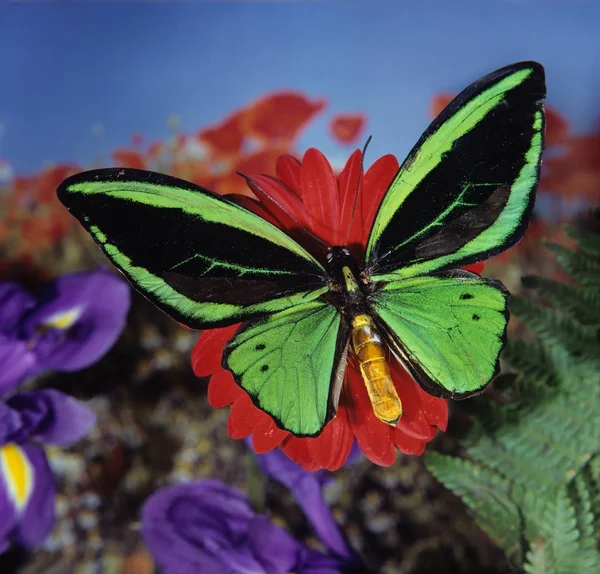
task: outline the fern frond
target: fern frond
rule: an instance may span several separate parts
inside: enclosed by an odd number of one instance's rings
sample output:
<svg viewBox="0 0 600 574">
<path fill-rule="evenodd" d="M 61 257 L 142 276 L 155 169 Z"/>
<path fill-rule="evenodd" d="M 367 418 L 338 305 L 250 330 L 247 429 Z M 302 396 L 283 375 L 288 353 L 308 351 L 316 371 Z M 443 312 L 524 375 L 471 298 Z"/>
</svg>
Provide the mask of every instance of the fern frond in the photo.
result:
<svg viewBox="0 0 600 574">
<path fill-rule="evenodd" d="M 566 247 L 558 244 L 547 243 L 547 247 L 554 253 L 559 264 L 576 280 L 582 285 L 595 288 L 600 287 L 600 261 L 592 258 L 582 252 L 574 252 Z"/>
<path fill-rule="evenodd" d="M 557 312 L 552 308 L 539 305 L 519 296 L 511 297 L 511 309 L 539 338 L 543 345 L 568 349 L 577 357 L 585 353 L 590 354 L 600 352 L 598 333 L 599 329 L 598 324 L 584 325 L 572 317 Z"/>
<path fill-rule="evenodd" d="M 580 250 L 593 257 L 600 257 L 600 236 L 585 230 L 568 225 L 565 225 L 564 228 L 567 235 L 576 242 Z"/>
<path fill-rule="evenodd" d="M 432 452 L 425 455 L 425 463 L 427 467 L 445 486 L 453 491 L 474 512 L 476 521 L 480 527 L 504 549 L 507 554 L 517 560 L 521 562 L 523 552 L 521 536 L 523 525 L 519 509 L 510 497 L 511 485 L 500 474 L 465 460 Z"/>
<path fill-rule="evenodd" d="M 525 288 L 534 289 L 545 299 L 549 302 L 557 306 L 561 313 L 571 313 L 579 321 L 585 324 L 598 324 L 600 321 L 600 291 L 593 288 L 568 285 L 550 279 L 539 277 L 527 276 L 522 279 L 522 283 Z"/>
<path fill-rule="evenodd" d="M 560 264 L 580 285 L 569 285 L 542 278 L 526 278 L 523 285 L 537 290 L 544 304 L 519 297 L 511 298 L 511 311 L 522 321 L 533 337 L 509 340 L 501 358 L 513 371 L 496 390 L 501 400 L 495 403 L 481 399 L 467 406 L 474 423 L 463 442 L 465 461 L 433 453 L 425 457 L 426 465 L 438 479 L 459 496 L 472 511 L 478 524 L 511 554 L 517 565 L 530 574 L 600 574 L 600 382 L 600 236 L 571 228 L 566 231 L 580 245 L 577 251 L 558 245 L 549 245 Z"/>
</svg>

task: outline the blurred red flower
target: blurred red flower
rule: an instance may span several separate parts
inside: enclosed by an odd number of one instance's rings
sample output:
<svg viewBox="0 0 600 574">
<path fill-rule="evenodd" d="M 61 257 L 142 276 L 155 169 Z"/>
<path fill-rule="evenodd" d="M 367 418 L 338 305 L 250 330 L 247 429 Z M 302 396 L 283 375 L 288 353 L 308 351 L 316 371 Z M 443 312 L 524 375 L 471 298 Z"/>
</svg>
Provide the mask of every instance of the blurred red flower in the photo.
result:
<svg viewBox="0 0 600 574">
<path fill-rule="evenodd" d="M 147 169 L 146 159 L 143 153 L 137 150 L 129 149 L 118 149 L 113 151 L 111 155 L 116 165 L 123 167 L 135 169 Z"/>
<path fill-rule="evenodd" d="M 345 144 L 353 144 L 361 136 L 366 124 L 366 117 L 362 114 L 355 113 L 353 114 L 336 114 L 331 120 L 329 126 L 329 130 L 332 137 L 340 143 Z"/>
<path fill-rule="evenodd" d="M 261 140 L 276 140 L 291 141 L 295 139 L 301 130 L 319 112 L 326 106 L 325 100 L 310 100 L 303 93 L 282 91 L 262 97 L 248 108 L 244 116 L 244 125 L 248 133 Z"/>
<path fill-rule="evenodd" d="M 245 110 L 241 110 L 233 114 L 218 124 L 201 130 L 197 135 L 198 140 L 208 146 L 210 152 L 214 155 L 230 155 L 240 153 L 244 138 L 243 121 Z"/>
<path fill-rule="evenodd" d="M 246 392 L 235 383 L 231 374 L 221 366 L 221 357 L 224 346 L 233 335 L 239 325 L 203 331 L 192 353 L 192 363 L 196 376 L 209 376 L 208 400 L 213 407 L 231 406 L 228 422 L 228 434 L 237 440 L 251 435 L 256 452 L 263 453 L 280 446 L 289 457 L 308 470 L 324 468 L 333 470 L 343 466 L 355 439 L 365 455 L 376 464 L 389 465 L 394 462 L 396 449 L 408 454 L 421 454 L 438 429 L 445 430 L 448 414 L 446 401 L 429 395 L 418 386 L 393 356 L 389 357 L 394 382 L 405 411 L 395 429 L 375 418 L 360 371 L 354 359 L 349 360 L 336 416 L 317 438 L 298 438 L 276 426 L 270 416 L 255 407 Z M 356 258 L 362 258 L 371 225 L 381 200 L 398 168 L 396 157 L 387 155 L 378 159 L 361 178 L 361 151 L 355 151 L 338 177 L 319 150 L 309 149 L 301 162 L 290 156 L 282 156 L 277 161 L 276 170 L 277 178 L 249 174 L 255 185 L 249 184 L 259 201 L 242 198 L 241 203 L 292 234 L 309 249 L 313 248 L 288 214 L 293 215 L 299 223 L 330 245 L 341 245 L 350 226 L 355 194 L 358 189 L 355 215 L 349 233 L 348 246 Z M 477 272 L 482 269 L 482 264 L 470 267 Z"/>
<path fill-rule="evenodd" d="M 541 188 L 550 191 L 570 200 L 584 199 L 586 203 L 595 204 L 600 203 L 600 133 L 595 133 L 579 136 L 571 136 L 566 138 L 564 149 L 564 153 L 547 158 L 544 163 L 541 182 Z"/>
</svg>

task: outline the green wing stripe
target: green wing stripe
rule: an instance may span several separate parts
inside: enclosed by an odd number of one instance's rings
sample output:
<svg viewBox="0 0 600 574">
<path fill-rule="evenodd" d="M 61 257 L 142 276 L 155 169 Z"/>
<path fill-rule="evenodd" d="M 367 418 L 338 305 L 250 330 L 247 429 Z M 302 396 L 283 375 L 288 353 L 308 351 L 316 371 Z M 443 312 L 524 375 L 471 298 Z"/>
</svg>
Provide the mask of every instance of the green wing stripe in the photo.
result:
<svg viewBox="0 0 600 574">
<path fill-rule="evenodd" d="M 412 278 L 386 284 L 372 296 L 372 306 L 389 339 L 390 343 L 417 381 L 427 392 L 439 396 L 460 398 L 481 392 L 497 373 L 499 368 L 499 356 L 504 344 L 508 318 L 507 293 L 502 284 L 465 274 L 444 277 L 440 276 Z"/>
<path fill-rule="evenodd" d="M 304 304 L 243 325 L 226 347 L 223 356 L 223 366 L 232 372 L 236 381 L 250 396 L 258 407 L 271 415 L 280 427 L 298 436 L 314 436 L 319 434 L 333 413 L 331 406 L 337 404 L 337 397 L 332 396 L 333 391 L 338 388 L 335 384 L 339 364 L 347 338 L 346 331 L 341 328 L 341 315 L 337 309 L 321 300 Z"/>
<path fill-rule="evenodd" d="M 232 228 L 240 229 L 258 237 L 267 238 L 271 242 L 287 249 L 310 262 L 318 268 L 322 268 L 319 262 L 288 235 L 274 225 L 251 212 L 215 194 L 187 182 L 166 176 L 161 177 L 168 185 L 155 183 L 158 179 L 151 179 L 150 172 L 127 169 L 120 170 L 109 169 L 88 172 L 84 181 L 80 181 L 81 174 L 74 176 L 75 181 L 71 183 L 65 182 L 62 193 L 78 193 L 86 196 L 97 194 L 107 197 L 113 196 L 122 201 L 134 202 L 157 208 L 174 208 L 201 221 L 216 223 Z M 146 180 L 133 179 L 143 173 Z M 95 174 L 100 174 L 99 180 L 94 180 Z M 107 175 L 117 179 L 107 180 Z"/>
<path fill-rule="evenodd" d="M 120 252 L 116 246 L 100 241 L 101 232 L 97 229 L 92 230 L 92 234 L 101 245 L 104 251 L 119 268 L 126 270 L 126 275 L 133 285 L 152 300 L 160 302 L 160 306 L 165 308 L 168 313 L 184 322 L 190 326 L 205 325 L 211 326 L 220 324 L 224 317 L 230 318 L 227 323 L 238 322 L 248 317 L 274 312 L 311 301 L 328 291 L 328 286 L 309 292 L 300 292 L 281 298 L 244 306 L 231 304 L 206 302 L 202 303 L 185 296 L 171 287 L 165 280 L 158 276 L 151 274 L 146 268 L 133 266 L 131 261 L 127 256 Z"/>
<path fill-rule="evenodd" d="M 110 259 L 145 296 L 178 321 L 194 328 L 212 328 L 234 323 L 310 301 L 327 291 L 325 270 L 310 254 L 281 230 L 258 216 L 225 199 L 184 181 L 156 173 L 125 169 L 108 169 L 83 173 L 68 179 L 59 187 L 58 196 L 89 232 Z"/>
<path fill-rule="evenodd" d="M 458 96 L 433 122 L 404 162 L 382 201 L 369 237 L 366 255 L 367 265 L 375 279 L 394 276 L 408 277 L 434 270 L 443 270 L 455 262 L 465 264 L 464 260 L 474 260 L 503 250 L 518 241 L 524 230 L 539 176 L 544 128 L 543 100 L 545 93 L 543 68 L 539 64 L 528 62 L 503 68 L 474 83 Z"/>
</svg>

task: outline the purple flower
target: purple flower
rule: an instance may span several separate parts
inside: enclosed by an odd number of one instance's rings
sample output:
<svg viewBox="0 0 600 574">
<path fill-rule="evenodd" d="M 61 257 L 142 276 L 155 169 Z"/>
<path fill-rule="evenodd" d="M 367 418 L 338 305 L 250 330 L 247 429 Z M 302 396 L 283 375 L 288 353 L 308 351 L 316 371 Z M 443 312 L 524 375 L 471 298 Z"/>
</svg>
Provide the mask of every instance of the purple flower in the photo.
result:
<svg viewBox="0 0 600 574">
<path fill-rule="evenodd" d="M 15 388 L 26 378 L 28 374 L 34 371 L 36 364 L 36 357 L 26 342 L 11 338 L 0 332 L 0 397 L 4 396 Z"/>
<path fill-rule="evenodd" d="M 97 270 L 92 272 L 68 275 L 58 278 L 36 298 L 14 283 L 0 283 L 0 553 L 12 542 L 31 548 L 41 544 L 51 529 L 54 519 L 54 488 L 53 479 L 44 450 L 31 442 L 69 446 L 87 433 L 95 422 L 95 415 L 80 401 L 53 389 L 17 393 L 2 400 L 26 378 L 46 369 L 72 371 L 89 366 L 107 352 L 121 333 L 129 306 L 129 290 L 125 282 L 104 270 Z"/>
<path fill-rule="evenodd" d="M 35 446 L 10 443 L 0 446 L 0 530 L 0 552 L 4 551 L 12 541 L 28 548 L 34 548 L 40 545 L 50 532 L 54 519 L 54 486 L 52 474 L 43 449 Z"/>
<path fill-rule="evenodd" d="M 329 475 L 324 471 L 308 472 L 291 460 L 278 448 L 265 454 L 255 455 L 263 473 L 282 484 L 291 490 L 298 504 L 311 523 L 318 536 L 331 552 L 345 559 L 353 558 L 353 551 L 341 532 L 328 507 L 322 495 L 322 488 L 329 479 Z"/>
<path fill-rule="evenodd" d="M 147 500 L 142 511 L 142 535 L 157 561 L 165 570 L 165 574 L 230 574 L 234 572 L 242 574 L 285 574 L 291 572 L 299 574 L 333 574 L 346 571 L 349 564 L 340 558 L 329 556 L 305 546 L 296 540 L 284 529 L 272 523 L 267 517 L 253 512 L 247 499 L 237 491 L 216 480 L 204 480 L 167 487 L 158 491 Z"/>
<path fill-rule="evenodd" d="M 130 303 L 129 288 L 125 282 L 106 270 L 100 269 L 87 273 L 80 273 L 61 276 L 40 294 L 36 306 L 28 311 L 21 319 L 18 334 L 19 338 L 32 343 L 39 370 L 50 369 L 61 371 L 76 371 L 91 365 L 104 355 L 115 343 L 124 326 Z"/>
<path fill-rule="evenodd" d="M 53 389 L 46 389 L 36 392 L 15 394 L 6 403 L 0 402 L 0 517 L 0 553 L 4 550 L 11 541 L 32 549 L 41 544 L 51 530 L 54 519 L 54 489 L 53 478 L 43 449 L 32 445 L 29 441 L 68 446 L 86 434 L 95 422 L 95 415 L 82 403 L 71 397 Z"/>
<path fill-rule="evenodd" d="M 106 270 L 99 269 L 91 272 L 66 275 L 58 278 L 39 294 L 37 300 L 15 283 L 0 283 L 0 396 L 15 388 L 25 378 L 47 369 L 62 371 L 75 371 L 91 365 L 104 355 L 115 342 L 123 329 L 130 302 L 129 289 L 126 283 Z"/>
</svg>

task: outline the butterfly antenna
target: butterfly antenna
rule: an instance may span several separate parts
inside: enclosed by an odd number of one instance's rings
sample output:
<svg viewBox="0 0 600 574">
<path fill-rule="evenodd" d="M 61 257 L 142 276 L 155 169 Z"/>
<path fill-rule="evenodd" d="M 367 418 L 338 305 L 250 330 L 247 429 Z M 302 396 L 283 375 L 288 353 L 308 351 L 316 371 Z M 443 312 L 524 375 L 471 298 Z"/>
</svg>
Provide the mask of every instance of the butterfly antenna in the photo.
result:
<svg viewBox="0 0 600 574">
<path fill-rule="evenodd" d="M 372 140 L 372 136 L 369 136 L 363 148 L 361 158 L 360 169 L 356 188 L 355 192 L 353 205 L 351 217 L 350 221 L 343 244 L 343 245 L 347 245 L 347 243 L 352 227 L 355 216 L 360 187 L 362 176 L 365 155 L 370 142 Z"/>
<path fill-rule="evenodd" d="M 315 234 L 301 225 L 297 218 L 294 216 L 287 210 L 274 198 L 252 179 L 241 172 L 235 172 L 245 179 L 251 187 L 255 187 L 271 201 L 281 209 L 289 218 L 295 222 L 299 229 L 326 248 L 329 249 L 329 245 Z"/>
</svg>

